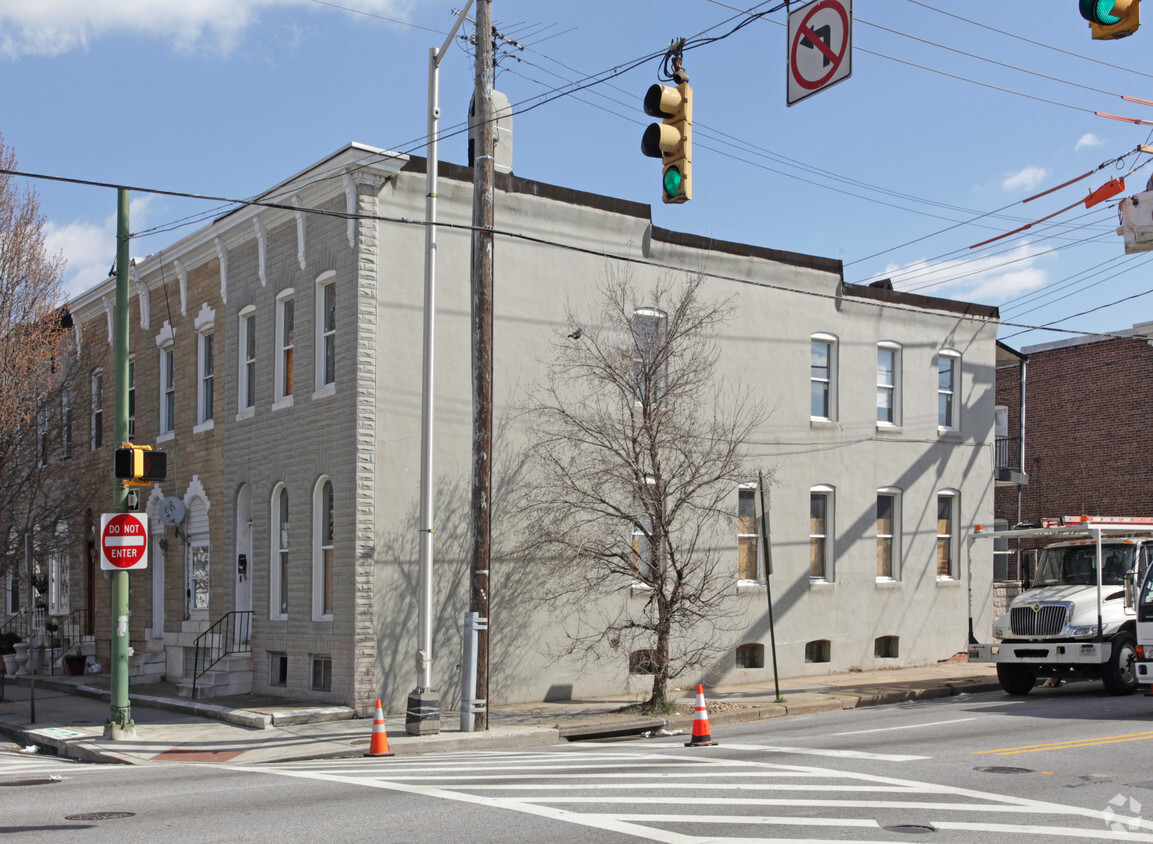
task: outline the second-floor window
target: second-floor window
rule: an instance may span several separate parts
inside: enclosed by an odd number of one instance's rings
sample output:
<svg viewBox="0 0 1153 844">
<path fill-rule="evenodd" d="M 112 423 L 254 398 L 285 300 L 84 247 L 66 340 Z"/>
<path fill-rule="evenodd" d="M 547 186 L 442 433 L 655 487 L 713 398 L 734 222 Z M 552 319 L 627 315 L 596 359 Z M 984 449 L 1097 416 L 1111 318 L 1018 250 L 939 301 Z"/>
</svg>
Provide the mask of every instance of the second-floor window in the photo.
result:
<svg viewBox="0 0 1153 844">
<path fill-rule="evenodd" d="M 240 355 L 239 378 L 238 407 L 240 411 L 250 410 L 255 407 L 255 393 L 256 383 L 255 376 L 256 356 L 255 311 L 253 309 L 242 313 L 240 319 L 240 332 L 239 343 Z"/>
<path fill-rule="evenodd" d="M 960 357 L 957 353 L 949 351 L 942 351 L 938 357 L 939 366 L 938 391 L 938 428 L 952 430 L 959 430 L 959 416 L 958 393 L 960 366 Z"/>
<path fill-rule="evenodd" d="M 103 443 L 103 372 L 98 370 L 92 374 L 90 383 L 91 401 L 91 422 L 90 441 L 92 450 L 96 450 L 102 447 Z"/>
<path fill-rule="evenodd" d="M 318 282 L 316 301 L 317 309 L 317 328 L 316 347 L 317 351 L 316 370 L 316 389 L 335 384 L 336 326 L 336 287 L 333 274 L 325 274 Z"/>
<path fill-rule="evenodd" d="M 174 349 L 171 345 L 161 350 L 161 359 L 160 363 L 161 383 L 160 434 L 172 433 L 174 429 L 175 405 L 175 362 Z"/>
<path fill-rule="evenodd" d="M 282 400 L 290 398 L 294 391 L 295 312 L 293 290 L 288 290 L 281 293 L 277 305 L 277 325 L 276 398 Z"/>
<path fill-rule="evenodd" d="M 73 453 L 73 423 L 71 394 L 66 392 L 61 397 L 61 458 L 70 458 Z"/>
<path fill-rule="evenodd" d="M 634 311 L 633 322 L 635 401 L 639 404 L 652 403 L 659 399 L 665 371 L 662 350 L 662 342 L 666 319 L 664 312 L 653 308 L 641 308 Z"/>
<path fill-rule="evenodd" d="M 811 367 L 810 371 L 811 395 L 811 418 L 818 420 L 831 420 L 836 418 L 836 339 L 827 335 L 814 335 L 811 341 Z"/>
<path fill-rule="evenodd" d="M 900 382 L 900 348 L 894 344 L 884 343 L 877 347 L 877 421 L 879 425 L 899 425 Z"/>
<path fill-rule="evenodd" d="M 198 414 L 198 424 L 203 424 L 213 420 L 214 416 L 214 331 L 207 331 L 199 336 L 199 354 L 198 367 L 199 373 Z"/>
</svg>

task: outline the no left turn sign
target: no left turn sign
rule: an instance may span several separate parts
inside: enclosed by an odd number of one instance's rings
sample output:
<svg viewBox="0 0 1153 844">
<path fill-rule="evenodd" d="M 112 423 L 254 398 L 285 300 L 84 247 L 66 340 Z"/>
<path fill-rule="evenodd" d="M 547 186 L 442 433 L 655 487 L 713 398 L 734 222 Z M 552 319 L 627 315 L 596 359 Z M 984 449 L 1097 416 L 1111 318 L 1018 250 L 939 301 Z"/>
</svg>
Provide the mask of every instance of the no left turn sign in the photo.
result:
<svg viewBox="0 0 1153 844">
<path fill-rule="evenodd" d="M 788 72 L 787 105 L 792 105 L 851 76 L 852 0 L 815 0 L 788 15 Z"/>
<path fill-rule="evenodd" d="M 101 515 L 101 528 L 100 541 L 102 570 L 123 570 L 147 568 L 148 527 L 146 518 L 134 513 L 106 514 Z"/>
</svg>

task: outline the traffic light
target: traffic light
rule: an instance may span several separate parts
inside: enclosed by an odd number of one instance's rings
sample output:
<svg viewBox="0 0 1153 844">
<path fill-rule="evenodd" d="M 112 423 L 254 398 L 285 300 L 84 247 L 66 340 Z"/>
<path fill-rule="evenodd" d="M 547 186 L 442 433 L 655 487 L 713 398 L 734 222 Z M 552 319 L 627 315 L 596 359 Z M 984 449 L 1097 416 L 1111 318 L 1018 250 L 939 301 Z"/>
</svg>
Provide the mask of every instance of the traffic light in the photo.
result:
<svg viewBox="0 0 1153 844">
<path fill-rule="evenodd" d="M 663 123 L 649 124 L 642 137 L 641 147 L 644 155 L 663 159 L 662 186 L 663 203 L 682 203 L 692 199 L 691 180 L 692 150 L 692 90 L 687 81 L 682 81 L 676 87 L 653 84 L 644 98 L 644 110 L 650 116 L 663 118 Z"/>
<path fill-rule="evenodd" d="M 1090 22 L 1093 40 L 1110 40 L 1122 38 L 1133 34 L 1139 27 L 1139 0 L 1079 0 L 1079 9 L 1081 16 Z"/>
<path fill-rule="evenodd" d="M 154 481 L 162 481 L 166 479 L 166 453 L 162 451 L 153 451 L 151 446 L 126 443 L 123 447 L 116 450 L 114 456 L 114 474 L 116 478 L 130 482 L 141 482 L 145 485 Z"/>
</svg>

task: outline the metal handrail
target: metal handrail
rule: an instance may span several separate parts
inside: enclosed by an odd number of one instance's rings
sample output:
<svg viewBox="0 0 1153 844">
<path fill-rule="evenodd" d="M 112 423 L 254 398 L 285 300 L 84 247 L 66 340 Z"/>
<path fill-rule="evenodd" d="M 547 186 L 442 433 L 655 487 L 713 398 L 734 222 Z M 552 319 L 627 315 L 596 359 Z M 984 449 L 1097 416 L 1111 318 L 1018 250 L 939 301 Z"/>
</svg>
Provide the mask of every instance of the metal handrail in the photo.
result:
<svg viewBox="0 0 1153 844">
<path fill-rule="evenodd" d="M 250 639 L 252 610 L 228 612 L 196 638 L 193 667 L 192 697 L 195 701 L 198 680 L 226 656 L 233 653 L 251 653 L 251 643 Z"/>
</svg>

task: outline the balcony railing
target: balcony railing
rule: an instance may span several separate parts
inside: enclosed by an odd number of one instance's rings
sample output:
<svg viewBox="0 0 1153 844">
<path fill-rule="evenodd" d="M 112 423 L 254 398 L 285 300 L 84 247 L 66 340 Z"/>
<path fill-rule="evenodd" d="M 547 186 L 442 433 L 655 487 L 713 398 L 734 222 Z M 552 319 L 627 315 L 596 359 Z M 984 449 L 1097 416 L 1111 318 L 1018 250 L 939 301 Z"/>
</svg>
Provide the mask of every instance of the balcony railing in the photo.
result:
<svg viewBox="0 0 1153 844">
<path fill-rule="evenodd" d="M 1021 437 L 997 436 L 995 441 L 996 457 L 996 468 L 1011 470 L 1017 472 L 1023 471 L 1022 458 Z"/>
</svg>

